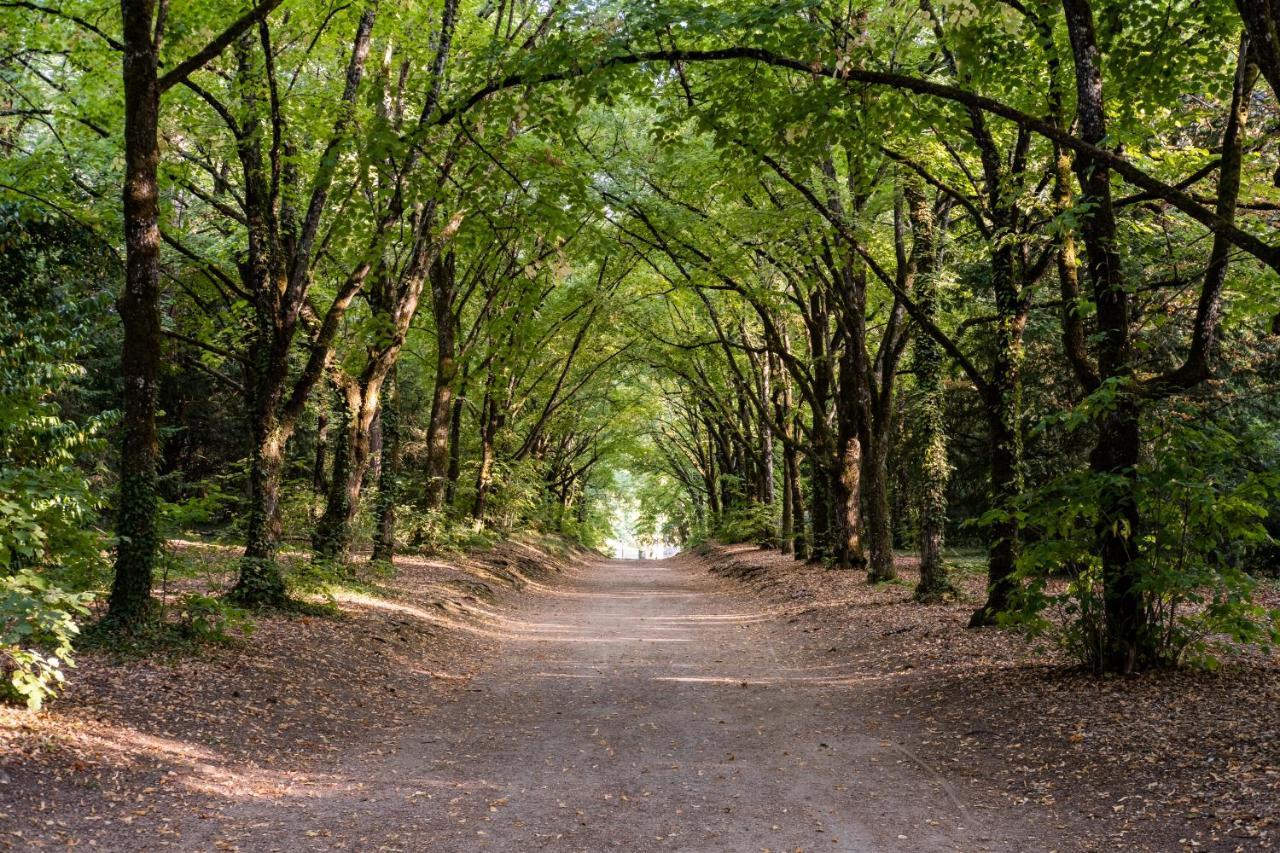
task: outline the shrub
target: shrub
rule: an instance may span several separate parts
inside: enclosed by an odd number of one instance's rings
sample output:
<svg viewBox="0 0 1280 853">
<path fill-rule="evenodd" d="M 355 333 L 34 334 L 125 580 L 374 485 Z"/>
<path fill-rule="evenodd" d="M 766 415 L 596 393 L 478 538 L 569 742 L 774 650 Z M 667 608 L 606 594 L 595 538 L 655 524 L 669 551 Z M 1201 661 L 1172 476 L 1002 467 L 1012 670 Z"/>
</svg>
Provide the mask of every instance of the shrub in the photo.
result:
<svg viewBox="0 0 1280 853">
<path fill-rule="evenodd" d="M 74 617 L 88 615 L 89 593 L 70 593 L 60 589 L 32 570 L 24 569 L 0 579 L 0 668 L 4 677 L 0 687 L 11 698 L 22 700 L 33 711 L 40 709 L 45 699 L 56 694 L 65 677 L 63 669 L 73 667 L 72 640 L 79 631 Z"/>
<path fill-rule="evenodd" d="M 1280 472 L 1241 470 L 1237 464 L 1242 439 L 1216 427 L 1204 424 L 1177 428 L 1152 437 L 1152 460 L 1138 471 L 1135 491 L 1142 523 L 1137 561 L 1144 612 L 1142 641 L 1147 662 L 1157 665 L 1190 664 L 1213 669 L 1232 644 L 1272 645 L 1280 640 L 1280 615 L 1252 602 L 1253 582 L 1247 561 L 1260 545 L 1271 541 L 1264 523 L 1280 486 Z M 1033 635 L 1053 637 L 1068 653 L 1092 669 L 1101 667 L 1106 627 L 1100 559 L 1091 551 L 1094 532 L 1102 521 L 1098 509 L 1105 478 L 1086 472 L 1066 475 L 1027 495 L 1017 510 L 1030 539 L 1019 561 L 1019 574 L 1024 583 L 1016 609 L 1002 617 L 1004 622 L 1020 626 Z M 1054 587 L 1049 581 L 1066 570 L 1066 587 Z"/>
<path fill-rule="evenodd" d="M 745 542 L 760 544 L 771 544 L 776 540 L 777 532 L 775 507 L 751 501 L 735 506 L 721 515 L 713 531 L 712 537 L 727 544 Z"/>
<path fill-rule="evenodd" d="M 176 615 L 175 628 L 181 638 L 195 642 L 225 644 L 251 633 L 254 626 L 246 611 L 230 603 L 223 598 L 196 593 L 188 593 L 172 609 Z"/>
</svg>

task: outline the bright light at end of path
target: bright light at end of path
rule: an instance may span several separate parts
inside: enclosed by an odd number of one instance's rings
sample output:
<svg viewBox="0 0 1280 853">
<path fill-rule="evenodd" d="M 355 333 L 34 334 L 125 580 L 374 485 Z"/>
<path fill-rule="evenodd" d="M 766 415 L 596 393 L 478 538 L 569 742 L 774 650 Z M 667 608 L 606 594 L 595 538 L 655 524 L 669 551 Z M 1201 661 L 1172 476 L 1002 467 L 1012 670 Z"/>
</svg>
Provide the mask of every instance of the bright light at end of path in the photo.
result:
<svg viewBox="0 0 1280 853">
<path fill-rule="evenodd" d="M 666 527 L 667 519 L 661 515 L 645 515 L 635 493 L 636 479 L 630 472 L 620 471 L 615 476 L 614 486 L 615 490 L 611 519 L 613 536 L 605 541 L 616 559 L 663 559 L 679 553 L 679 546 L 667 541 L 658 533 Z"/>
</svg>

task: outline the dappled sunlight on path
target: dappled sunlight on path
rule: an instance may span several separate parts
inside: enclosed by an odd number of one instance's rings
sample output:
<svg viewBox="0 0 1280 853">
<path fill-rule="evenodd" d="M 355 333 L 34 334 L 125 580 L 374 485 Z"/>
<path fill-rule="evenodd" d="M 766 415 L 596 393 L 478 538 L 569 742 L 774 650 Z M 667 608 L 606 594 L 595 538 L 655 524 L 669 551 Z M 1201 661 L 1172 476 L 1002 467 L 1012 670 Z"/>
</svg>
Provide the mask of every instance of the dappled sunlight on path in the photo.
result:
<svg viewBox="0 0 1280 853">
<path fill-rule="evenodd" d="M 805 646 L 805 636 L 788 624 L 789 607 L 766 608 L 710 575 L 704 563 L 688 555 L 669 561 L 604 561 L 566 571 L 560 584 L 527 588 L 514 608 L 469 601 L 463 613 L 377 600 L 359 601 L 360 606 L 395 608 L 409 617 L 497 641 L 499 653 L 449 702 L 374 754 L 350 757 L 326 774 L 296 781 L 275 799 L 243 804 L 235 814 L 239 826 L 254 826 L 255 847 L 288 849 L 297 836 L 273 816 L 285 800 L 332 846 L 375 844 L 391 849 L 420 849 L 405 836 L 431 837 L 431 849 L 522 851 L 531 849 L 722 850 L 764 849 L 897 850 L 1001 849 L 940 775 L 913 759 L 905 747 L 880 739 L 859 709 L 859 691 L 898 679 L 897 673 L 868 671 Z"/>
<path fill-rule="evenodd" d="M 562 566 L 554 578 L 524 577 L 518 597 L 468 592 L 470 581 L 433 570 L 402 575 L 403 590 L 389 598 L 347 589 L 336 594 L 350 629 L 396 673 L 324 706 L 325 732 L 273 711 L 312 708 L 355 661 L 331 659 L 304 693 L 265 683 L 250 702 L 235 688 L 219 700 L 239 714 L 238 724 L 292 743 L 293 753 L 254 755 L 228 749 L 227 734 L 203 744 L 199 727 L 167 734 L 162 720 L 144 727 L 86 721 L 82 736 L 108 767 L 153 767 L 155 789 L 188 808 L 169 809 L 151 844 L 145 808 L 124 831 L 143 849 L 331 850 L 354 849 L 471 851 L 599 850 L 1013 850 L 1033 835 L 973 806 L 910 744 L 887 733 L 883 700 L 900 692 L 908 671 L 867 665 L 858 648 L 833 648 L 796 624 L 815 602 L 767 604 L 711 573 L 706 559 L 684 555 L 667 561 L 604 561 Z M 295 667 L 317 667 L 319 646 L 296 658 Z M 269 628 L 283 639 L 307 625 L 282 623 Z M 422 642 L 403 644 L 399 631 Z"/>
</svg>

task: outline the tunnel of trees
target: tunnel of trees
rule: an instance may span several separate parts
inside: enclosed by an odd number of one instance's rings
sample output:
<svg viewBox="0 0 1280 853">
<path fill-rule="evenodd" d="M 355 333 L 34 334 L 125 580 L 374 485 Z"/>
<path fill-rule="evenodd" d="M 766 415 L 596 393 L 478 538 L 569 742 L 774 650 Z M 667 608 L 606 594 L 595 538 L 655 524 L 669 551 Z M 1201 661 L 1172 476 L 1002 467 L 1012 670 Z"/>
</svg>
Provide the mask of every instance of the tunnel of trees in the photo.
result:
<svg viewBox="0 0 1280 853">
<path fill-rule="evenodd" d="M 51 685 L 58 661 L 23 649 L 32 624 L 59 643 L 96 590 L 103 631 L 134 632 L 155 617 L 166 539 L 199 531 L 243 548 L 230 600 L 244 606 L 287 606 L 291 594 L 279 555 L 302 548 L 329 570 L 533 527 L 599 546 L 622 493 L 637 504 L 642 535 L 679 544 L 749 541 L 879 582 L 896 578 L 895 554 L 919 554 L 921 603 L 949 597 L 948 549 L 984 549 L 988 593 L 970 623 L 1050 631 L 1097 672 L 1128 672 L 1206 657 L 1210 638 L 1266 644 L 1276 622 L 1249 598 L 1255 578 L 1276 571 L 1280 215 L 1279 24 L 1266 0 L 931 0 L 724 2 L 505 0 L 390 2 L 5 0 L 0 10 L 0 568 L 7 589 L 6 668 L 29 695 Z"/>
</svg>

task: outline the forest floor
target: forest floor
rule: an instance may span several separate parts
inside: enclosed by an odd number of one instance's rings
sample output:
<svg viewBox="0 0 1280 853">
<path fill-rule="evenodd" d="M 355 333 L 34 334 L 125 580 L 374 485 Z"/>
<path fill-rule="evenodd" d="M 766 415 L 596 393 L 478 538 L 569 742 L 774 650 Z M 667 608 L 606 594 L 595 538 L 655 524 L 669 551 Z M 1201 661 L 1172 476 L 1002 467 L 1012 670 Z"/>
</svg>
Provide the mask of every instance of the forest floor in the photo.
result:
<svg viewBox="0 0 1280 853">
<path fill-rule="evenodd" d="M 39 716 L 0 710 L 0 846 L 24 849 L 79 845 L 114 850 L 849 850 L 1263 849 L 1270 845 L 1280 804 L 1280 763 L 1274 725 L 1280 670 L 1266 662 L 1235 665 L 1214 676 L 1181 673 L 1102 682 L 1071 673 L 1005 632 L 963 630 L 968 603 L 917 607 L 906 584 L 868 586 L 857 576 L 804 565 L 774 553 L 736 547 L 654 563 L 555 558 L 529 543 L 510 543 L 482 558 L 442 562 L 406 558 L 395 578 L 376 588 L 338 595 L 341 617 L 265 616 L 245 643 L 170 658 L 116 659 L 98 651 L 84 654 L 68 694 Z M 982 579 L 962 574 L 963 593 L 975 598 Z"/>
</svg>

